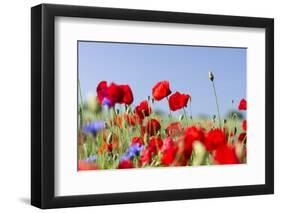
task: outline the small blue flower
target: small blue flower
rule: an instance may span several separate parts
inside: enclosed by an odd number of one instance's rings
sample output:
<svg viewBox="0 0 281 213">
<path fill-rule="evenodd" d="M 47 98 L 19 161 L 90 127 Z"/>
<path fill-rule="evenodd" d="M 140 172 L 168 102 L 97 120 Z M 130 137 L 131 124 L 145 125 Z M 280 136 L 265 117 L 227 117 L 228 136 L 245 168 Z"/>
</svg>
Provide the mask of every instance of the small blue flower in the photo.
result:
<svg viewBox="0 0 281 213">
<path fill-rule="evenodd" d="M 135 153 L 131 152 L 127 152 L 127 156 L 129 159 L 133 159 L 136 155 Z"/>
<path fill-rule="evenodd" d="M 132 144 L 134 145 L 129 146 L 128 151 L 124 153 L 121 157 L 121 161 L 124 160 L 132 159 L 136 156 L 140 154 L 139 153 L 144 149 L 144 146 L 143 145 L 139 145 L 138 143 L 136 144 Z"/>
<path fill-rule="evenodd" d="M 112 101 L 111 101 L 107 98 L 105 98 L 107 97 L 103 98 L 102 105 L 109 106 L 107 107 L 112 107 Z"/>
<path fill-rule="evenodd" d="M 103 121 L 97 121 L 93 122 L 89 124 L 86 125 L 82 128 L 83 132 L 88 133 L 90 133 L 94 135 L 94 136 L 100 131 L 105 128 L 105 122 Z"/>
<path fill-rule="evenodd" d="M 131 153 L 135 153 L 133 154 L 138 155 L 144 148 L 144 146 L 137 143 L 132 145 L 128 148 L 128 152 Z"/>
<path fill-rule="evenodd" d="M 126 153 L 124 153 L 121 157 L 121 161 L 126 160 L 130 159 L 129 158 L 127 151 Z"/>
<path fill-rule="evenodd" d="M 97 160 L 97 156 L 95 155 L 91 155 L 93 156 L 89 156 L 88 159 L 87 157 L 85 161 L 88 163 L 91 163 L 96 161 Z"/>
</svg>

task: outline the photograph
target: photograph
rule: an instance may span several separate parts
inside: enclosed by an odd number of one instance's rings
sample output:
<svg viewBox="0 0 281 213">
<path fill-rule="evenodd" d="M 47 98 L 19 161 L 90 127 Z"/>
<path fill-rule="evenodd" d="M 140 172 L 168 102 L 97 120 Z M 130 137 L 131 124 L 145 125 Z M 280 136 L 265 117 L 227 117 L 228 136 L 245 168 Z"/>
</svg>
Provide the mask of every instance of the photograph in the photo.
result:
<svg viewBox="0 0 281 213">
<path fill-rule="evenodd" d="M 210 11 L 210 4 L 205 11 L 189 10 L 190 3 L 186 10 L 171 10 L 118 7 L 101 7 L 93 5 L 71 5 L 42 3 L 31 8 L 31 112 L 30 188 L 31 205 L 42 209 L 186 200 L 274 194 L 274 19 L 269 12 L 267 18 L 248 11 L 244 13 Z M 253 203 L 244 197 L 239 202 L 249 207 L 247 210 L 252 211 Z M 12 97 L 22 97 L 11 93 L 7 90 L 7 94 Z M 196 204 L 192 210 L 197 211 L 199 206 Z M 13 87 L 16 78 L 9 82 Z M 227 208 L 232 204 L 223 202 Z M 4 112 L 16 112 L 14 109 Z"/>
<path fill-rule="evenodd" d="M 78 40 L 77 45 L 77 166 L 77 171 L 125 169 L 137 169 L 188 166 L 202 166 L 247 164 L 247 47 L 205 46 L 170 44 L 115 42 L 103 41 L 90 41 Z"/>
</svg>

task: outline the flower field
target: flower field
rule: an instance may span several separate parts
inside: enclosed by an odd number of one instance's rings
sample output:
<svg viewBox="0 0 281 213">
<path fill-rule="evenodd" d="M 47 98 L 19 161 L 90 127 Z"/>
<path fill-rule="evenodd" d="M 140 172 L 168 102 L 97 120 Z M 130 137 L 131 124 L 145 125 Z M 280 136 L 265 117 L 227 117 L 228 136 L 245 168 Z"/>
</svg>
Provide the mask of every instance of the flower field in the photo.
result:
<svg viewBox="0 0 281 213">
<path fill-rule="evenodd" d="M 216 94 L 214 77 L 213 73 L 209 73 L 210 89 L 213 89 L 215 102 L 217 107 L 217 115 L 210 118 L 193 118 L 191 113 L 189 113 L 188 108 L 192 103 L 192 99 L 197 99 L 190 94 L 185 94 L 180 91 L 173 91 L 169 81 L 160 81 L 151 86 L 151 95 L 147 97 L 143 97 L 143 101 L 133 104 L 134 100 L 134 95 L 130 85 L 121 85 L 116 82 L 111 82 L 101 81 L 96 87 L 96 92 L 95 96 L 85 102 L 79 90 L 78 123 L 78 170 L 122 169 L 154 167 L 193 166 L 205 165 L 236 164 L 246 163 L 247 143 L 247 121 L 238 117 L 235 113 L 226 118 L 222 118 L 220 114 L 219 101 Z M 170 113 L 162 114 L 158 113 L 154 108 L 155 102 L 162 102 L 166 104 Z M 243 111 L 247 109 L 247 101 L 241 97 L 241 100 L 236 105 L 234 110 Z"/>
</svg>

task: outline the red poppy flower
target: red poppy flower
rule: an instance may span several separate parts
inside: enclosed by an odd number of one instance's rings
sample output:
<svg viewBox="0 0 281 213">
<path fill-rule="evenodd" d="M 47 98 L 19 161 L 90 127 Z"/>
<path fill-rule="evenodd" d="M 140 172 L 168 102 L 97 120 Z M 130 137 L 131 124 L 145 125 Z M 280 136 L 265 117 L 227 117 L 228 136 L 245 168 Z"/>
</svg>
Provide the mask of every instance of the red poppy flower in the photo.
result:
<svg viewBox="0 0 281 213">
<path fill-rule="evenodd" d="M 246 139 L 246 133 L 241 133 L 238 138 L 239 141 L 242 142 L 246 143 L 247 142 Z"/>
<path fill-rule="evenodd" d="M 205 139 L 205 134 L 203 129 L 195 126 L 190 126 L 192 127 L 188 127 L 185 132 L 185 147 L 189 149 L 191 148 L 192 150 L 192 143 L 195 141 L 199 141 L 203 143 Z"/>
<path fill-rule="evenodd" d="M 188 164 L 188 161 L 191 156 L 192 152 L 192 145 L 194 141 L 192 142 L 191 142 L 192 140 L 191 139 L 186 141 L 186 137 L 184 136 L 178 138 L 176 143 L 177 145 L 177 158 L 174 163 L 175 166 L 184 166 Z"/>
<path fill-rule="evenodd" d="M 180 122 L 172 122 L 174 123 L 170 123 L 165 130 L 168 137 L 172 137 L 179 136 L 183 133 L 183 128 Z"/>
<path fill-rule="evenodd" d="M 226 144 L 227 141 L 225 133 L 221 130 L 222 129 L 217 128 L 209 131 L 206 135 L 205 141 L 205 145 L 207 149 L 207 150 L 211 152 L 211 151 L 215 150 L 221 146 Z"/>
<path fill-rule="evenodd" d="M 123 95 L 121 103 L 125 104 L 130 105 L 133 101 L 134 100 L 132 91 L 129 85 L 120 85 L 120 87 L 123 91 Z"/>
<path fill-rule="evenodd" d="M 97 92 L 98 100 L 101 105 L 103 103 L 103 99 L 107 96 L 107 82 L 105 81 L 101 81 L 98 85 L 96 90 Z"/>
<path fill-rule="evenodd" d="M 147 165 L 149 165 L 151 162 L 152 153 L 151 152 L 149 149 L 144 149 L 146 150 L 143 150 L 140 156 L 140 157 L 139 161 L 142 166 Z"/>
<path fill-rule="evenodd" d="M 113 104 L 114 105 L 116 103 L 122 103 L 124 95 L 124 91 L 123 90 L 120 86 L 114 83 L 111 83 L 107 89 L 107 97 Z"/>
<path fill-rule="evenodd" d="M 135 144 L 144 145 L 144 142 L 142 138 L 140 137 L 133 137 L 132 142 L 132 144 Z"/>
<path fill-rule="evenodd" d="M 170 149 L 175 146 L 175 143 L 171 137 L 167 137 L 169 138 L 165 138 L 163 141 L 163 146 L 161 148 L 161 152 L 163 152 L 169 149 Z"/>
<path fill-rule="evenodd" d="M 119 162 L 118 169 L 126 169 L 133 168 L 133 163 L 129 160 L 123 160 Z"/>
<path fill-rule="evenodd" d="M 110 152 L 112 152 L 112 150 L 117 148 L 118 144 L 116 142 L 112 143 L 107 143 L 105 142 L 100 146 L 99 150 L 99 154 L 103 154 L 105 151 Z"/>
<path fill-rule="evenodd" d="M 173 164 L 174 161 L 176 157 L 177 151 L 177 147 L 172 139 L 172 138 L 168 137 L 170 138 L 165 138 L 163 142 L 163 145 L 161 149 L 162 154 L 161 161 L 162 164 L 167 166 Z"/>
<path fill-rule="evenodd" d="M 169 82 L 167 81 L 160 81 L 162 82 L 158 82 L 152 89 L 152 94 L 155 100 L 159 101 L 171 94 L 171 91 L 169 87 Z"/>
<path fill-rule="evenodd" d="M 78 171 L 87 170 L 97 170 L 98 168 L 98 166 L 97 165 L 93 163 L 89 163 L 83 160 L 79 160 L 78 163 Z"/>
<path fill-rule="evenodd" d="M 151 137 L 149 141 L 148 148 L 148 149 L 151 153 L 153 155 L 157 153 L 161 148 L 163 146 L 163 142 L 161 138 L 159 137 Z"/>
<path fill-rule="evenodd" d="M 188 101 L 190 97 L 190 96 L 186 94 L 182 94 L 178 92 L 177 92 L 173 94 L 169 97 L 169 108 L 173 111 L 175 111 L 187 106 Z"/>
<path fill-rule="evenodd" d="M 113 148 L 113 145 L 111 144 L 106 144 L 106 149 L 108 152 L 112 152 Z"/>
<path fill-rule="evenodd" d="M 242 125 L 242 129 L 245 131 L 247 131 L 247 121 L 245 120 L 243 120 Z"/>
<path fill-rule="evenodd" d="M 161 164 L 164 165 L 168 166 L 173 164 L 176 158 L 177 152 L 177 147 L 175 146 L 172 147 L 164 151 L 162 156 L 161 159 Z"/>
<path fill-rule="evenodd" d="M 244 99 L 242 99 L 239 104 L 238 109 L 241 110 L 247 110 L 247 101 Z"/>
<path fill-rule="evenodd" d="M 236 154 L 235 148 L 233 146 L 225 144 L 225 145 L 220 146 L 215 152 L 214 155 L 214 160 L 216 164 L 238 164 L 240 163 L 238 158 Z"/>
<path fill-rule="evenodd" d="M 137 105 L 135 109 L 135 113 L 140 119 L 144 119 L 145 116 L 149 116 L 151 112 L 151 108 L 150 108 L 147 100 L 142 101 L 138 106 Z"/>
<path fill-rule="evenodd" d="M 98 85 L 96 91 L 97 89 L 97 94 L 99 103 L 110 107 L 114 105 L 115 103 L 126 104 L 130 105 L 133 101 L 134 100 L 132 91 L 129 85 L 118 85 L 114 83 L 111 83 L 108 87 L 106 81 L 101 81 Z"/>
<path fill-rule="evenodd" d="M 161 128 L 161 126 L 159 122 L 157 122 L 159 121 L 155 119 L 151 119 L 146 122 L 146 127 L 145 125 L 144 131 L 150 136 L 156 135 L 157 133 Z"/>
</svg>

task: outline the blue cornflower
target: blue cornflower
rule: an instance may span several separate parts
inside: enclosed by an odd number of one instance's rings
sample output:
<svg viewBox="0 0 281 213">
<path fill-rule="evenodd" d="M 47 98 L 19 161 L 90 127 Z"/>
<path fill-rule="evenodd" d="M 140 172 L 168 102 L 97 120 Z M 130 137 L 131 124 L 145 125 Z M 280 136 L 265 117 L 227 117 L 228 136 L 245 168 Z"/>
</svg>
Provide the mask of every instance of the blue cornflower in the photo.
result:
<svg viewBox="0 0 281 213">
<path fill-rule="evenodd" d="M 125 160 L 132 159 L 140 153 L 144 148 L 144 146 L 143 145 L 139 145 L 137 142 L 136 144 L 134 144 L 130 146 L 129 145 L 128 151 L 124 153 L 121 157 L 121 160 Z"/>
<path fill-rule="evenodd" d="M 133 154 L 138 155 L 144 148 L 144 146 L 137 143 L 132 145 L 128 148 L 128 152 L 131 153 L 135 153 Z"/>
<path fill-rule="evenodd" d="M 127 157 L 130 159 L 132 159 L 137 155 L 133 152 L 128 151 L 127 153 Z"/>
<path fill-rule="evenodd" d="M 129 158 L 127 151 L 126 153 L 124 153 L 121 157 L 121 161 L 126 160 L 130 159 Z"/>
<path fill-rule="evenodd" d="M 105 128 L 105 122 L 103 121 L 97 121 L 93 122 L 89 124 L 86 125 L 82 128 L 83 132 L 88 133 L 90 133 L 94 135 L 94 136 L 100 131 Z"/>
<path fill-rule="evenodd" d="M 107 107 L 112 107 L 112 101 L 105 97 L 104 99 L 103 97 L 102 105 L 109 106 Z"/>
<path fill-rule="evenodd" d="M 96 161 L 97 160 L 97 156 L 96 155 L 92 155 L 88 157 L 88 159 L 87 157 L 85 161 L 88 163 L 91 163 Z"/>
</svg>

